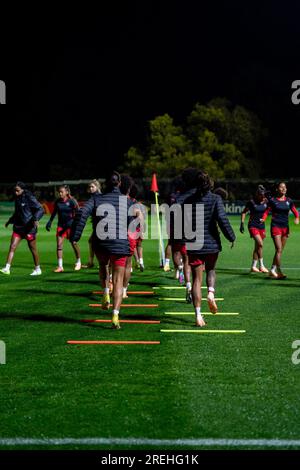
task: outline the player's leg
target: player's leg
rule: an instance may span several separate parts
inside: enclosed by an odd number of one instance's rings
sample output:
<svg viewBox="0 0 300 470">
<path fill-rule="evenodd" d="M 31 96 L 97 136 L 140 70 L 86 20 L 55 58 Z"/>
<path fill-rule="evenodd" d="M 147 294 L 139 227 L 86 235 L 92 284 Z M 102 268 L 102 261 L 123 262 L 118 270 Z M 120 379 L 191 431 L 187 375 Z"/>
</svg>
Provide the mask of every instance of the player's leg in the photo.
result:
<svg viewBox="0 0 300 470">
<path fill-rule="evenodd" d="M 215 254 L 206 255 L 205 261 L 206 279 L 206 283 L 208 291 L 207 298 L 209 308 L 211 313 L 216 314 L 218 310 L 218 308 L 215 299 L 216 272 L 215 268 L 218 257 L 218 253 L 213 253 Z"/>
<path fill-rule="evenodd" d="M 258 250 L 258 246 L 257 239 L 258 235 L 252 235 L 252 237 L 254 241 L 253 257 L 252 258 L 251 272 L 259 273 L 259 270 L 257 266 L 259 258 Z"/>
<path fill-rule="evenodd" d="M 126 260 L 125 258 L 121 258 L 113 262 L 112 267 L 113 291 L 113 302 L 112 323 L 112 327 L 116 329 L 120 329 L 119 318 L 119 314 L 123 296 L 123 286 L 125 270 Z"/>
<path fill-rule="evenodd" d="M 276 235 L 272 236 L 275 248 L 275 253 L 274 255 L 272 267 L 270 271 L 270 276 L 274 278 L 278 278 L 277 269 L 278 265 L 280 269 L 281 262 L 282 246 L 282 244 L 281 235 Z"/>
<path fill-rule="evenodd" d="M 165 260 L 164 271 L 166 272 L 170 271 L 170 260 L 172 256 L 172 251 L 170 241 L 169 239 L 165 249 Z"/>
<path fill-rule="evenodd" d="M 172 248 L 173 261 L 176 271 L 176 279 L 178 279 L 181 285 L 182 284 L 184 283 L 184 273 L 183 268 L 184 270 L 182 255 L 178 245 L 176 246 L 173 245 Z M 177 276 L 177 272 L 178 270 L 178 274 Z"/>
<path fill-rule="evenodd" d="M 89 257 L 88 262 L 86 265 L 82 265 L 82 268 L 90 268 L 94 267 L 94 257 L 95 255 L 93 247 L 93 235 L 91 235 L 88 241 L 89 251 Z"/>
<path fill-rule="evenodd" d="M 76 258 L 74 269 L 75 271 L 79 271 L 81 268 L 80 248 L 76 242 L 70 242 L 72 246 L 73 250 L 75 254 L 75 258 Z"/>
<path fill-rule="evenodd" d="M 192 303 L 192 293 L 191 274 L 191 268 L 189 264 L 189 259 L 186 251 L 186 247 L 184 245 L 184 248 L 182 252 L 183 268 L 185 281 L 186 285 L 186 300 L 188 303 Z"/>
<path fill-rule="evenodd" d="M 140 239 L 138 239 L 137 242 L 137 251 L 139 263 L 140 271 L 143 272 L 145 268 L 144 265 L 143 254 L 143 250 L 142 243 Z"/>
<path fill-rule="evenodd" d="M 257 235 L 254 237 L 255 243 L 255 247 L 258 258 L 259 271 L 264 273 L 268 273 L 269 272 L 267 268 L 264 266 L 263 255 L 263 239 L 261 235 Z"/>
<path fill-rule="evenodd" d="M 62 236 L 58 235 L 57 235 L 56 239 L 57 243 L 57 257 L 58 265 L 54 272 L 59 272 L 59 273 L 64 271 L 63 266 L 63 247 L 64 239 Z"/>
<path fill-rule="evenodd" d="M 123 298 L 128 298 L 127 289 L 128 289 L 129 281 L 131 276 L 132 266 L 132 256 L 128 256 L 126 260 L 125 272 L 124 274 L 123 293 Z"/>
<path fill-rule="evenodd" d="M 6 266 L 2 269 L 0 271 L 1 273 L 9 275 L 10 273 L 10 269 L 14 256 L 16 250 L 21 241 L 21 237 L 17 236 L 14 234 L 12 234 L 10 245 L 6 262 Z"/>
<path fill-rule="evenodd" d="M 95 254 L 93 249 L 92 236 L 93 235 L 91 235 L 88 241 L 89 249 L 89 256 L 88 267 L 91 268 L 94 266 L 94 258 Z"/>
<path fill-rule="evenodd" d="M 286 276 L 281 270 L 281 257 L 280 258 L 280 264 L 278 265 L 277 266 L 277 270 L 278 278 L 283 279 L 287 278 L 286 277 Z M 282 236 L 281 239 L 281 255 L 282 255 L 284 249 L 287 241 L 287 236 Z"/>
<path fill-rule="evenodd" d="M 34 269 L 32 273 L 30 274 L 33 276 L 41 275 L 42 273 L 40 266 L 39 255 L 38 253 L 36 240 L 35 238 L 33 239 L 27 240 L 28 246 L 30 250 L 33 257 L 34 265 Z"/>
<path fill-rule="evenodd" d="M 201 291 L 202 281 L 203 267 L 202 263 L 197 265 L 191 265 L 193 282 L 192 289 L 192 293 L 193 303 L 195 311 L 195 325 L 199 327 L 205 326 L 205 323 L 203 318 L 201 314 L 201 307 L 202 295 Z"/>
<path fill-rule="evenodd" d="M 95 254 L 97 258 L 99 265 L 99 276 L 100 284 L 103 289 L 102 304 L 102 309 L 107 310 L 109 309 L 110 305 L 109 282 L 109 258 L 108 256 L 104 256 L 102 253 L 97 250 L 95 250 Z"/>
</svg>

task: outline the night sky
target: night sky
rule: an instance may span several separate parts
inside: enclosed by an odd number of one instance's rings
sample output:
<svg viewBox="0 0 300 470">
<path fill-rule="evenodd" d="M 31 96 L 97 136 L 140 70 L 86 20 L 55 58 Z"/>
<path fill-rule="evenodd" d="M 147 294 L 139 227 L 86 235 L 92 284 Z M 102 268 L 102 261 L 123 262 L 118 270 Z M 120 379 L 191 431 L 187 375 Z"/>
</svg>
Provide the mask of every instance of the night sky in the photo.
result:
<svg viewBox="0 0 300 470">
<path fill-rule="evenodd" d="M 100 177 L 122 162 L 123 156 L 128 148 L 143 141 L 147 121 L 162 113 L 170 113 L 178 123 L 182 122 L 197 101 L 204 103 L 217 96 L 227 97 L 234 104 L 240 104 L 255 112 L 269 130 L 263 176 L 276 177 L 300 177 L 300 139 L 299 135 L 300 107 L 291 103 L 291 83 L 300 77 L 300 5 L 295 2 L 259 2 L 228 1 L 212 2 L 190 1 L 157 2 L 144 0 L 139 2 L 122 2 L 122 7 L 112 0 L 107 7 L 88 8 L 86 3 L 63 11 L 52 4 L 48 9 L 34 11 L 30 10 L 10 12 L 2 19 L 0 79 L 7 82 L 7 106 L 0 106 L 1 161 L 7 162 L 0 175 L 1 182 L 22 179 L 27 181 L 57 179 Z M 63 171 L 56 166 L 62 165 Z"/>
</svg>

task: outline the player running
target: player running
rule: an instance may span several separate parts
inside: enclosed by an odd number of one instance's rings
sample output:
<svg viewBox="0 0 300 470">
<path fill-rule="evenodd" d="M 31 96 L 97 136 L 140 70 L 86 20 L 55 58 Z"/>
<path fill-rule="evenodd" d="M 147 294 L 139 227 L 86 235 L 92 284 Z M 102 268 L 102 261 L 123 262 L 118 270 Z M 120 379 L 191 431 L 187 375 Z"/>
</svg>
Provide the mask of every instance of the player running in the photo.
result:
<svg viewBox="0 0 300 470">
<path fill-rule="evenodd" d="M 88 186 L 88 191 L 92 196 L 97 194 L 101 194 L 101 186 L 100 182 L 96 179 L 92 179 L 94 180 L 91 180 Z M 93 250 L 92 243 L 92 235 L 91 235 L 88 241 L 89 247 L 89 259 L 87 264 L 86 265 L 82 265 L 82 268 L 93 268 L 94 266 L 94 258 L 95 254 Z"/>
<path fill-rule="evenodd" d="M 272 266 L 270 272 L 270 277 L 277 279 L 283 279 L 287 276 L 283 274 L 281 270 L 281 257 L 289 235 L 289 213 L 291 210 L 295 217 L 295 224 L 299 224 L 299 214 L 292 199 L 286 196 L 287 192 L 287 188 L 285 182 L 281 182 L 276 186 L 277 197 L 271 197 L 267 194 L 268 198 L 269 208 L 272 214 L 271 223 L 271 234 L 275 248 L 275 253 Z M 265 214 L 263 218 L 265 220 L 268 214 Z"/>
<path fill-rule="evenodd" d="M 195 193 L 185 200 L 185 204 L 192 204 L 192 209 L 191 220 L 192 226 L 196 229 L 200 222 L 200 231 L 203 226 L 203 241 L 201 238 L 201 234 L 197 233 L 197 239 L 188 244 L 187 249 L 190 264 L 192 271 L 193 280 L 192 293 L 193 303 L 195 310 L 195 326 L 200 327 L 205 326 L 205 322 L 201 314 L 201 304 L 202 296 L 201 292 L 203 268 L 214 271 L 219 252 L 222 250 L 220 236 L 218 226 L 226 238 L 233 244 L 235 237 L 233 230 L 226 215 L 221 197 L 211 192 L 212 184 L 208 174 L 199 170 L 197 177 L 197 189 Z M 197 221 L 196 214 L 197 205 L 201 204 L 204 207 L 204 218 L 202 221 Z"/>
<path fill-rule="evenodd" d="M 54 209 L 49 220 L 46 225 L 46 230 L 50 232 L 52 223 L 56 215 L 58 215 L 58 222 L 56 234 L 57 244 L 57 253 L 58 267 L 53 271 L 57 273 L 61 273 L 64 271 L 63 264 L 63 248 L 64 240 L 68 239 L 70 242 L 74 251 L 76 259 L 74 269 L 75 271 L 79 271 L 81 267 L 80 250 L 78 245 L 70 240 L 71 228 L 76 214 L 79 209 L 79 206 L 77 202 L 71 195 L 70 189 L 68 185 L 65 184 L 60 186 L 58 190 L 59 198 L 55 202 Z"/>
<path fill-rule="evenodd" d="M 34 269 L 31 275 L 36 276 L 43 274 L 42 273 L 40 266 L 36 242 L 36 237 L 38 229 L 39 221 L 44 214 L 44 210 L 33 194 L 28 190 L 23 182 L 17 182 L 17 183 L 14 189 L 15 197 L 15 211 L 5 225 L 6 229 L 11 224 L 13 224 L 13 232 L 8 255 L 6 265 L 0 272 L 7 275 L 10 275 L 10 270 L 15 252 L 22 239 L 26 239 L 34 261 Z"/>
<path fill-rule="evenodd" d="M 263 257 L 263 245 L 266 235 L 264 218 L 267 214 L 268 206 L 268 201 L 265 196 L 265 192 L 261 184 L 257 189 L 253 199 L 249 200 L 242 212 L 241 217 L 240 232 L 244 234 L 244 224 L 247 212 L 250 214 L 248 224 L 248 228 L 250 235 L 250 237 L 254 239 L 254 244 L 253 259 L 251 269 L 251 273 L 269 273 L 268 269 L 264 266 Z"/>
<path fill-rule="evenodd" d="M 102 194 L 98 194 L 87 201 L 79 213 L 72 230 L 71 240 L 77 242 L 80 238 L 88 217 L 92 215 L 93 219 L 93 237 L 92 241 L 95 254 L 99 262 L 99 272 L 101 284 L 104 289 L 102 301 L 102 308 L 108 310 L 110 306 L 109 283 L 109 272 L 108 267 L 110 262 L 112 269 L 113 293 L 112 329 L 120 329 L 119 315 L 123 294 L 123 283 L 127 256 L 130 256 L 130 251 L 128 237 L 128 227 L 130 222 L 129 209 L 132 205 L 130 199 L 122 195 L 120 189 L 121 181 L 121 177 L 118 172 L 114 172 L 106 183 L 106 191 Z"/>
</svg>

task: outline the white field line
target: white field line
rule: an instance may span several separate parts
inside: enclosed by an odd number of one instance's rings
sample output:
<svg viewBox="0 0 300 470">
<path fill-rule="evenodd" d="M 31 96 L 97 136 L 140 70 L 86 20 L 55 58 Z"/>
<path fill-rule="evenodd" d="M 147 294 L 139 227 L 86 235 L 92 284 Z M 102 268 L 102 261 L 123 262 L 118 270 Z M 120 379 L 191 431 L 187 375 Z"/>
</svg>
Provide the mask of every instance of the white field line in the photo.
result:
<svg viewBox="0 0 300 470">
<path fill-rule="evenodd" d="M 300 447 L 300 439 L 226 439 L 213 438 L 191 439 L 158 439 L 136 438 L 69 438 L 28 438 L 21 437 L 17 438 L 0 438 L 0 446 L 8 446 L 12 447 L 17 446 L 63 446 L 67 445 L 92 446 L 110 446 L 114 445 L 127 446 L 157 446 L 161 447 L 165 446 L 188 447 L 216 447 L 220 446 L 233 447 L 239 447 L 243 446 L 248 447 L 274 447 L 278 448 L 283 447 Z"/>
</svg>

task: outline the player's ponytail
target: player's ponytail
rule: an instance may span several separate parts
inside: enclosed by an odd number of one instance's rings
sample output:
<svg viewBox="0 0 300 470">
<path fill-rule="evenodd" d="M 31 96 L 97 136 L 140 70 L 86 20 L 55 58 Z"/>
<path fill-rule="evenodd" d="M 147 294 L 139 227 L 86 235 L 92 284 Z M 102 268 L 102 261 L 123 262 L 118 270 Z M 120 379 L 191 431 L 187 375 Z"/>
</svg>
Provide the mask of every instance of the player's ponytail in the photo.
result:
<svg viewBox="0 0 300 470">
<path fill-rule="evenodd" d="M 202 196 L 204 195 L 213 188 L 213 181 L 206 172 L 205 172 L 201 170 L 197 173 L 196 180 L 196 182 L 197 192 L 201 194 Z"/>
</svg>

